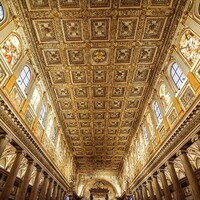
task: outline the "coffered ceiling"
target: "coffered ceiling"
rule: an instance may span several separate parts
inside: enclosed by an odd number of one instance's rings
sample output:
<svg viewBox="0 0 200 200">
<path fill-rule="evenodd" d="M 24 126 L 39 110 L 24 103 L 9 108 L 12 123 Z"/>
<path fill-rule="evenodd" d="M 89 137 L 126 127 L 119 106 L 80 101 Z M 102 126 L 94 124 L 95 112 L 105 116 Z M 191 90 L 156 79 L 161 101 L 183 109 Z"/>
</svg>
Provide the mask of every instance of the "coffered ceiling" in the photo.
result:
<svg viewBox="0 0 200 200">
<path fill-rule="evenodd" d="M 175 11 L 178 6 L 176 0 L 83 0 L 22 0 L 20 3 L 20 8 L 26 21 L 26 27 L 34 53 L 39 61 L 41 68 L 49 86 L 64 131 L 73 150 L 79 169 L 83 172 L 103 170 L 112 171 L 117 171 L 128 146 L 132 135 L 137 127 L 137 122 L 139 118 L 151 86 L 151 83 L 153 79 L 159 63 L 163 57 L 160 57 L 166 44 L 169 31 L 175 27 L 173 20 Z"/>
</svg>

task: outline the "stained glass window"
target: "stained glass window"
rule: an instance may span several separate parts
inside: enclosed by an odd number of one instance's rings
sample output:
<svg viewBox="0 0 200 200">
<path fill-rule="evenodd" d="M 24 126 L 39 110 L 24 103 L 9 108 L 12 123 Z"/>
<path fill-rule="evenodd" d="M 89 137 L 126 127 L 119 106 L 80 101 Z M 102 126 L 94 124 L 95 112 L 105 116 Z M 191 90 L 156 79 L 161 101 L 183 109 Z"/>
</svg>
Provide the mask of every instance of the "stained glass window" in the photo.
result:
<svg viewBox="0 0 200 200">
<path fill-rule="evenodd" d="M 2 22 L 4 18 L 4 9 L 2 3 L 0 1 L 0 22 Z"/>
<path fill-rule="evenodd" d="M 162 117 L 161 112 L 159 106 L 157 102 L 155 102 L 154 105 L 154 110 L 156 117 L 158 125 L 162 120 Z"/>
<path fill-rule="evenodd" d="M 148 142 L 148 133 L 146 129 L 146 126 L 143 126 L 143 130 L 144 134 L 145 144 L 149 143 Z"/>
<path fill-rule="evenodd" d="M 46 113 L 46 106 L 47 105 L 43 104 L 40 114 L 39 120 L 41 123 L 42 124 L 43 124 Z"/>
<path fill-rule="evenodd" d="M 182 71 L 181 69 L 176 62 L 172 64 L 170 72 L 171 77 L 173 81 L 178 89 L 181 89 L 185 80 L 187 79 L 185 75 Z"/>
<path fill-rule="evenodd" d="M 31 72 L 29 67 L 27 66 L 25 66 L 23 70 L 21 72 L 17 80 L 17 82 L 20 87 L 22 91 L 26 91 L 25 90 L 27 87 L 31 79 Z"/>
<path fill-rule="evenodd" d="M 200 38 L 198 37 L 193 33 L 189 30 L 186 30 L 181 38 L 180 43 L 180 50 L 182 54 L 185 58 L 190 64 L 194 64 L 200 55 L 199 54 L 200 42 Z"/>
</svg>

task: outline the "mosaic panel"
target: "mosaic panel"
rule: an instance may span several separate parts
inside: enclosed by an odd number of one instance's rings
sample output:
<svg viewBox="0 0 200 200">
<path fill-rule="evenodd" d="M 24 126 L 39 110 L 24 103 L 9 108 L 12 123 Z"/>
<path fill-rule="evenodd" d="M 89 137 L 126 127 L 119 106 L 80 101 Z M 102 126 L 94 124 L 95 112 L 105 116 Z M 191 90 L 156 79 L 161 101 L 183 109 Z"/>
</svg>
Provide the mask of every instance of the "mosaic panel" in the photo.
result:
<svg viewBox="0 0 200 200">
<path fill-rule="evenodd" d="M 121 49 L 116 49 L 115 59 L 115 63 L 118 64 L 123 64 L 121 63 L 126 64 L 130 64 L 131 58 L 132 49 L 123 49 L 119 48 Z"/>
<path fill-rule="evenodd" d="M 54 42 L 58 39 L 56 39 L 55 28 L 53 21 L 53 20 L 49 19 L 51 20 L 37 20 L 33 21 L 34 26 L 38 37 L 39 42 Z"/>
<path fill-rule="evenodd" d="M 181 103 L 183 104 L 184 108 L 188 108 L 191 104 L 193 101 L 195 97 L 195 95 L 192 89 L 190 89 L 192 88 L 188 86 L 183 94 L 180 98 Z"/>
<path fill-rule="evenodd" d="M 116 70 L 115 69 L 114 74 L 113 82 L 126 82 L 128 74 L 128 70 Z"/>
<path fill-rule="evenodd" d="M 108 19 L 91 19 L 90 23 L 91 25 L 91 40 L 108 40 L 109 38 L 109 24 L 110 20 Z"/>
<path fill-rule="evenodd" d="M 118 20 L 117 39 L 120 40 L 127 40 L 131 39 L 131 40 L 135 39 L 135 35 L 137 26 L 138 19 L 136 18 L 119 18 Z"/>
<path fill-rule="evenodd" d="M 137 69 L 135 73 L 135 75 L 133 81 L 139 82 L 143 82 L 147 81 L 149 73 L 149 69 Z"/>
<path fill-rule="evenodd" d="M 50 49 L 46 50 L 43 50 L 43 52 L 45 60 L 47 66 L 58 65 L 62 64 L 61 63 L 61 59 L 60 52 L 58 49 L 53 50 L 55 49 L 49 50 Z"/>
<path fill-rule="evenodd" d="M 152 18 L 152 16 L 150 19 L 150 17 L 146 19 L 146 22 L 144 32 L 143 39 L 151 39 L 149 40 L 159 39 L 161 38 L 164 26 L 165 26 L 166 18 L 160 18 L 156 17 Z"/>
<path fill-rule="evenodd" d="M 79 0 L 59 0 L 59 4 L 60 8 L 65 9 L 70 9 L 75 8 L 73 9 L 80 8 L 80 4 Z"/>
<path fill-rule="evenodd" d="M 107 65 L 109 60 L 109 49 L 105 48 L 101 48 L 97 49 L 91 49 L 90 53 L 91 57 L 91 64 L 94 65 Z"/>
<path fill-rule="evenodd" d="M 86 72 L 84 71 L 71 71 L 71 74 L 73 83 L 86 83 Z"/>
<path fill-rule="evenodd" d="M 82 41 L 82 21 L 79 19 L 75 19 L 77 20 L 62 20 L 64 36 L 66 42 L 73 41 Z"/>
<path fill-rule="evenodd" d="M 153 63 L 153 61 L 156 51 L 156 47 L 142 47 L 140 50 L 140 52 L 138 61 L 139 63 L 143 63 L 148 64 Z"/>
<path fill-rule="evenodd" d="M 61 84 L 64 83 L 62 84 L 66 83 L 65 74 L 64 72 L 60 71 L 51 71 L 50 74 L 52 81 L 54 84 Z"/>
<path fill-rule="evenodd" d="M 102 8 L 109 8 L 110 6 L 110 2 L 111 4 L 110 0 L 90 0 L 90 8 L 99 8 L 97 9 Z"/>
<path fill-rule="evenodd" d="M 173 109 L 171 113 L 170 113 L 168 117 L 168 122 L 169 120 L 170 125 L 174 125 L 177 121 L 178 119 L 178 115 L 175 109 Z"/>
<path fill-rule="evenodd" d="M 84 51 L 82 50 L 67 50 L 68 62 L 70 65 L 77 65 L 81 64 L 80 65 L 84 64 Z"/>
</svg>

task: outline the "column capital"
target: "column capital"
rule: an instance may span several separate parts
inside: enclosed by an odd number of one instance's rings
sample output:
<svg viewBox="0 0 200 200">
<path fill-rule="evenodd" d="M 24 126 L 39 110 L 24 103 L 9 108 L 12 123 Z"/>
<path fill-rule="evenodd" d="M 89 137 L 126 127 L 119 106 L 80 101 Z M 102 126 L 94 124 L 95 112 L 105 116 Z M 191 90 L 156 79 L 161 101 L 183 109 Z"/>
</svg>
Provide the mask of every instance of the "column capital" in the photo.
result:
<svg viewBox="0 0 200 200">
<path fill-rule="evenodd" d="M 3 138 L 4 138 L 9 142 L 12 140 L 10 136 L 8 134 L 0 132 L 0 139 Z"/>
<path fill-rule="evenodd" d="M 42 168 L 36 163 L 34 163 L 35 168 L 36 166 L 36 171 L 39 172 L 43 171 L 42 170 Z"/>
<path fill-rule="evenodd" d="M 187 152 L 187 150 L 181 150 L 183 149 L 179 150 L 176 154 L 177 157 L 183 154 L 186 154 Z"/>
<path fill-rule="evenodd" d="M 171 164 L 174 164 L 174 160 L 168 160 L 165 164 L 166 167 Z"/>
<path fill-rule="evenodd" d="M 147 180 L 148 183 L 152 183 L 152 178 L 150 176 Z"/>
<path fill-rule="evenodd" d="M 192 143 L 194 143 L 200 139 L 200 134 L 196 134 L 191 140 Z"/>
</svg>

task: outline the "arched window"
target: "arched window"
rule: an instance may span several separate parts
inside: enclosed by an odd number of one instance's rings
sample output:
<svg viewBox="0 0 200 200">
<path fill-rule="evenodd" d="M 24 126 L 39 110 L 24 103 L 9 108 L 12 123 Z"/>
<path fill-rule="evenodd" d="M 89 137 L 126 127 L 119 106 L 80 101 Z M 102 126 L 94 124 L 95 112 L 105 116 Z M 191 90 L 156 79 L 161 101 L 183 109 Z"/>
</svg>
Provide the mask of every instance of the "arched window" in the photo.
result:
<svg viewBox="0 0 200 200">
<path fill-rule="evenodd" d="M 20 42 L 17 36 L 16 36 L 12 34 L 2 45 L 1 47 L 1 51 L 3 55 L 4 56 L 6 61 L 11 68 L 13 68 L 19 59 L 21 55 L 22 49 Z"/>
<path fill-rule="evenodd" d="M 170 72 L 171 77 L 173 81 L 178 89 L 181 89 L 183 85 L 185 80 L 187 79 L 185 75 L 182 71 L 181 69 L 176 62 L 172 64 Z"/>
<path fill-rule="evenodd" d="M 165 84 L 163 83 L 160 87 L 159 95 L 163 106 L 165 110 L 165 112 L 167 108 L 171 102 L 171 98 L 169 92 L 168 92 Z"/>
<path fill-rule="evenodd" d="M 43 104 L 40 114 L 39 120 L 41 124 L 43 124 L 46 114 L 46 106 L 47 105 Z"/>
<path fill-rule="evenodd" d="M 200 38 L 195 35 L 194 33 L 189 30 L 185 31 L 181 38 L 180 43 L 180 50 L 183 56 L 190 64 L 194 64 L 199 57 L 200 56 L 199 54 L 200 42 Z"/>
<path fill-rule="evenodd" d="M 157 102 L 155 102 L 154 105 L 154 110 L 157 121 L 158 125 L 162 120 L 162 117 L 161 112 L 159 106 Z"/>
<path fill-rule="evenodd" d="M 17 80 L 17 82 L 23 92 L 24 92 L 28 85 L 31 79 L 31 72 L 29 67 L 27 66 L 25 66 L 21 72 Z"/>
<path fill-rule="evenodd" d="M 148 133 L 146 129 L 146 126 L 143 126 L 144 137 L 145 143 L 146 145 L 148 142 Z"/>
<path fill-rule="evenodd" d="M 2 3 L 0 1 L 0 23 L 4 20 L 5 16 L 4 9 Z"/>
</svg>

